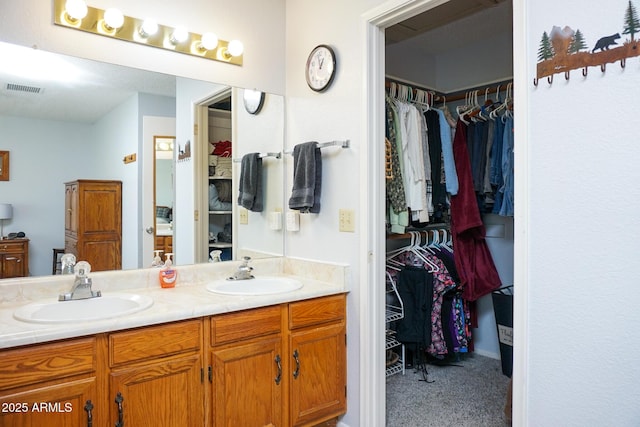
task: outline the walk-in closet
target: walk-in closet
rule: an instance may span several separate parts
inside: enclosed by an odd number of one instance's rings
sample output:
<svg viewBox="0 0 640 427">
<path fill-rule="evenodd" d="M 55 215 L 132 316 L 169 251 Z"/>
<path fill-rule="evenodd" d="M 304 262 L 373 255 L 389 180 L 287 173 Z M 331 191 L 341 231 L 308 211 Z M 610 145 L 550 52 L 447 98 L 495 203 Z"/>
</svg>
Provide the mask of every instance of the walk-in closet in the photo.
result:
<svg viewBox="0 0 640 427">
<path fill-rule="evenodd" d="M 385 291 L 386 311 L 386 425 L 390 427 L 435 426 L 501 426 L 509 422 L 509 379 L 512 367 L 513 233 L 514 197 L 513 174 L 513 57 L 512 0 L 452 0 L 386 29 L 385 131 L 386 235 Z"/>
</svg>

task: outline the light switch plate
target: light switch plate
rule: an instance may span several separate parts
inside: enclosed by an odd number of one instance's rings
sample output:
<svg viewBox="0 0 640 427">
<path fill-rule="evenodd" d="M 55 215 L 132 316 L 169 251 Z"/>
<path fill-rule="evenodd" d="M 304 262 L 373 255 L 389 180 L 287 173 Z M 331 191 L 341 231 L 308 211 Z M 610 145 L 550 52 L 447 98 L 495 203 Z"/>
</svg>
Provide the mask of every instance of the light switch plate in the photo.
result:
<svg viewBox="0 0 640 427">
<path fill-rule="evenodd" d="M 355 221 L 354 217 L 355 215 L 353 210 L 349 209 L 339 209 L 339 232 L 355 232 Z"/>
<path fill-rule="evenodd" d="M 239 224 L 248 224 L 248 210 L 244 208 L 240 208 L 239 211 Z"/>
<path fill-rule="evenodd" d="M 299 212 L 295 211 L 291 211 L 286 213 L 286 227 L 287 231 L 299 231 L 300 227 L 300 216 Z"/>
</svg>

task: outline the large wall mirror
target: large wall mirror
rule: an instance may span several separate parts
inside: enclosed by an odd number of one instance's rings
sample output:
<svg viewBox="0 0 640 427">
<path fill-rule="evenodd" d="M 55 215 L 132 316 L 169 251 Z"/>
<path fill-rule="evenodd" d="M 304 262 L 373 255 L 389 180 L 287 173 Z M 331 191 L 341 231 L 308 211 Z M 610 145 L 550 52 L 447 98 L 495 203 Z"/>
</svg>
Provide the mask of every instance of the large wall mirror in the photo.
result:
<svg viewBox="0 0 640 427">
<path fill-rule="evenodd" d="M 176 188 L 176 168 L 184 167 L 173 150 L 168 165 L 157 155 L 156 144 L 168 143 L 178 132 L 150 129 L 149 122 L 176 118 L 177 109 L 190 109 L 184 114 L 191 115 L 196 102 L 210 95 L 206 92 L 188 95 L 194 104 L 188 105 L 175 101 L 181 99 L 180 89 L 188 79 L 44 52 L 0 42 L 0 53 L 3 59 L 0 64 L 0 150 L 11 151 L 11 181 L 0 182 L 0 203 L 12 203 L 14 210 L 13 218 L 4 224 L 6 233 L 23 231 L 30 240 L 29 267 L 31 277 L 52 274 L 52 249 L 64 247 L 64 183 L 78 179 L 122 180 L 122 269 L 148 267 L 145 243 L 149 226 L 153 227 L 153 238 L 165 235 L 198 245 L 198 236 L 181 234 L 180 228 L 174 227 L 176 216 L 190 220 L 199 206 L 172 205 L 182 188 Z M 264 196 L 268 210 L 249 214 L 248 223 L 238 224 L 237 183 L 232 190 L 233 239 L 236 253 L 258 253 L 264 256 L 283 256 L 283 230 L 273 230 L 269 223 L 270 214 L 283 209 L 283 163 L 269 159 L 264 162 L 263 177 L 268 186 Z M 266 94 L 265 104 L 259 115 L 249 115 L 242 106 L 242 88 L 228 88 L 234 98 L 231 103 L 234 124 L 232 161 L 251 151 L 282 151 L 284 144 L 284 99 L 280 96 Z M 192 140 L 193 161 L 208 163 L 209 147 Z M 194 180 L 202 179 L 197 191 L 208 188 L 207 169 L 194 166 Z M 165 224 L 143 219 L 145 212 L 157 213 L 156 205 L 169 208 L 163 211 Z M 43 65 L 29 56 L 35 53 L 45 56 L 50 65 Z M 239 162 L 233 162 L 233 181 L 239 176 Z M 207 87 L 209 82 L 193 82 L 192 87 Z M 145 201 L 148 194 L 154 194 L 157 203 Z M 206 259 L 192 257 L 192 261 L 206 262 Z M 184 263 L 177 253 L 177 265 Z M 185 142 L 175 140 L 174 147 Z"/>
</svg>

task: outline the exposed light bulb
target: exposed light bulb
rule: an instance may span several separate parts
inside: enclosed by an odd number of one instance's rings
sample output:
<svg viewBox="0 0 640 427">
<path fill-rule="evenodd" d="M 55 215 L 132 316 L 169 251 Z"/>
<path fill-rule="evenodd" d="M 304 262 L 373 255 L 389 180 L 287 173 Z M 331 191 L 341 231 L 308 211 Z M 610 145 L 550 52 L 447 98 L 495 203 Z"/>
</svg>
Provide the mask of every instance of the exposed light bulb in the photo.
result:
<svg viewBox="0 0 640 427">
<path fill-rule="evenodd" d="M 208 32 L 208 33 L 203 34 L 202 38 L 201 39 L 201 47 L 206 50 L 215 50 L 218 44 L 218 37 L 213 33 Z"/>
<path fill-rule="evenodd" d="M 187 31 L 184 27 L 176 27 L 173 32 L 170 38 L 170 40 L 173 44 L 177 44 L 185 42 L 189 37 L 189 33 Z"/>
<path fill-rule="evenodd" d="M 120 28 L 124 23 L 124 17 L 123 13 L 119 10 L 115 8 L 107 8 L 104 13 L 104 21 L 105 25 L 109 31 L 116 30 Z"/>
<path fill-rule="evenodd" d="M 88 13 L 88 8 L 84 0 L 67 0 L 65 4 L 65 10 L 67 15 L 70 19 L 74 21 L 83 19 Z"/>
<path fill-rule="evenodd" d="M 149 37 L 155 35 L 158 30 L 158 23 L 153 19 L 145 19 L 142 24 L 139 30 L 139 34 L 143 37 Z"/>
<path fill-rule="evenodd" d="M 238 40 L 233 40 L 228 43 L 227 51 L 230 56 L 238 56 L 242 55 L 244 48 L 242 43 Z"/>
</svg>

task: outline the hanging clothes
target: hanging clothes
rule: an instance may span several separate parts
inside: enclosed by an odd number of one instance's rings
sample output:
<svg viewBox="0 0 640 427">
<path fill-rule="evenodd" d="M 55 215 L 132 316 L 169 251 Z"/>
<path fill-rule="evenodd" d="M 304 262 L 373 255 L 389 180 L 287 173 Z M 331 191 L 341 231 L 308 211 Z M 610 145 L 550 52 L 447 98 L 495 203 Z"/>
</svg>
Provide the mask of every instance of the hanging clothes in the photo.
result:
<svg viewBox="0 0 640 427">
<path fill-rule="evenodd" d="M 418 344 L 431 356 L 440 357 L 462 351 L 467 351 L 467 344 L 470 338 L 470 329 L 464 327 L 460 329 L 456 325 L 465 325 L 469 318 L 464 316 L 464 311 L 456 312 L 453 298 L 444 299 L 446 295 L 457 288 L 457 284 L 448 270 L 437 249 L 432 253 L 424 252 L 419 256 L 414 252 L 409 250 L 394 257 L 397 263 L 406 265 L 399 271 L 387 270 L 390 275 L 398 283 L 398 291 L 404 304 L 405 317 L 398 322 L 397 336 L 398 340 L 404 343 Z M 454 350 L 453 342 L 458 343 Z"/>
<path fill-rule="evenodd" d="M 443 169 L 445 177 L 445 181 L 446 191 L 451 195 L 457 194 L 458 190 L 458 180 L 454 162 L 452 145 L 453 137 L 448 119 L 445 111 L 438 109 L 437 112 L 439 116 L 440 138 L 443 161 Z"/>
<path fill-rule="evenodd" d="M 448 207 L 446 189 L 444 181 L 442 158 L 442 147 L 440 123 L 440 117 L 437 111 L 433 109 L 429 109 L 424 114 L 427 130 L 428 150 L 431 161 L 431 182 L 432 190 L 433 222 L 442 222 Z"/>
<path fill-rule="evenodd" d="M 505 124 L 503 136 L 502 165 L 502 173 L 504 184 L 502 188 L 503 198 L 499 214 L 505 216 L 514 216 L 514 156 L 513 152 L 514 146 L 514 131 L 513 126 L 514 124 L 513 117 L 507 116 L 505 120 Z"/>
<path fill-rule="evenodd" d="M 387 222 L 390 226 L 390 232 L 395 233 L 405 233 L 405 227 L 409 225 L 407 206 L 404 187 L 401 158 L 398 153 L 398 138 L 396 130 L 397 122 L 397 116 L 395 108 L 391 100 L 387 98 L 385 104 L 385 109 L 387 121 L 386 126 L 386 137 L 390 143 L 391 157 L 391 164 L 393 175 L 390 179 L 386 180 L 386 193 L 388 208 L 388 217 Z"/>
<path fill-rule="evenodd" d="M 454 156 L 459 184 L 459 190 L 457 195 L 451 197 L 451 228 L 455 251 L 455 263 L 461 282 L 463 298 L 469 301 L 474 301 L 500 287 L 501 282 L 494 263 L 485 240 L 485 229 L 480 214 L 474 189 L 470 158 L 467 148 L 467 129 L 463 122 L 459 120 L 456 129 L 453 147 Z"/>
</svg>

